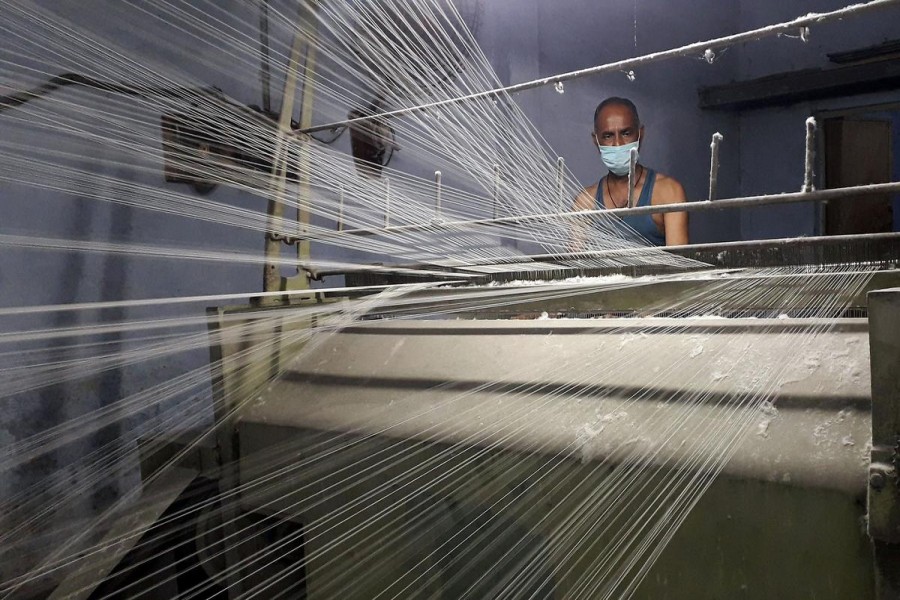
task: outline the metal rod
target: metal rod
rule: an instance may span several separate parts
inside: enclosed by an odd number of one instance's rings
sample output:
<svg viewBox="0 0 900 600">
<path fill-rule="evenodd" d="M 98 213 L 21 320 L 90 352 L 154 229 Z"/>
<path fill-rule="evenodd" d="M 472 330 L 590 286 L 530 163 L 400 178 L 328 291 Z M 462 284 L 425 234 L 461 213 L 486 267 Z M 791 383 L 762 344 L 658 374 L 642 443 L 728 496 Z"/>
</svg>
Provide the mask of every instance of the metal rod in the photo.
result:
<svg viewBox="0 0 900 600">
<path fill-rule="evenodd" d="M 270 56 L 269 45 L 268 6 L 268 0 L 260 0 L 260 34 L 261 60 L 260 79 L 262 91 L 262 98 L 263 110 L 267 113 L 271 112 Z"/>
<path fill-rule="evenodd" d="M 632 148 L 629 153 L 628 191 L 626 207 L 630 208 L 634 207 L 634 195 L 636 182 L 635 181 L 635 174 L 637 162 L 638 151 L 636 148 Z"/>
<path fill-rule="evenodd" d="M 500 164 L 495 163 L 494 166 L 493 206 L 493 217 L 495 220 L 498 216 L 498 210 L 500 190 L 501 168 Z"/>
<path fill-rule="evenodd" d="M 709 187 L 708 200 L 713 201 L 716 196 L 719 165 L 719 146 L 724 137 L 718 131 L 712 135 L 712 140 L 710 145 L 711 149 L 711 158 L 709 182 Z"/>
<path fill-rule="evenodd" d="M 816 121 L 814 117 L 809 117 L 806 121 L 806 138 L 805 161 L 804 183 L 802 189 L 803 192 L 812 192 L 815 188 L 813 180 L 814 176 L 815 140 L 815 135 L 817 127 Z"/>
<path fill-rule="evenodd" d="M 492 219 L 480 219 L 453 221 L 436 224 L 420 224 L 397 226 L 386 229 L 362 229 L 346 230 L 342 233 L 349 235 L 369 235 L 388 232 L 393 233 L 422 230 L 433 230 L 437 227 L 448 228 L 457 228 L 560 219 L 572 219 L 595 215 L 625 215 L 662 214 L 672 212 L 697 212 L 730 208 L 742 208 L 769 205 L 827 201 L 845 197 L 887 194 L 900 192 L 900 182 L 890 182 L 813 191 L 751 196 L 717 200 L 713 202 L 708 200 L 680 203 L 616 209 L 601 209 L 511 216 Z"/>
<path fill-rule="evenodd" d="M 267 232 L 265 244 L 265 255 L 267 262 L 264 268 L 263 291 L 268 292 L 281 290 L 281 276 L 277 266 L 281 251 L 281 241 L 273 236 L 275 229 L 275 223 L 282 219 L 285 205 L 279 200 L 286 186 L 287 143 L 289 137 L 293 137 L 291 124 L 301 58 L 305 40 L 303 35 L 297 33 L 294 37 L 286 74 L 273 161 L 271 188 L 267 209 Z"/>
<path fill-rule="evenodd" d="M 310 229 L 312 196 L 311 191 L 311 174 L 310 155 L 307 149 L 301 146 L 297 163 L 298 183 L 297 193 L 298 197 L 297 217 L 298 225 L 298 235 L 297 252 L 298 264 L 295 276 L 285 280 L 283 286 L 295 288 L 309 287 L 309 278 L 300 264 L 310 259 L 311 247 L 308 235 Z M 315 80 L 314 75 L 317 61 L 318 29 L 315 20 L 308 34 L 305 61 L 303 69 L 303 89 L 301 98 L 300 127 L 309 127 L 312 123 L 315 94 Z M 317 11 L 316 0 L 309 3 L 310 10 Z"/>
<path fill-rule="evenodd" d="M 773 248 L 785 248 L 837 246 L 843 246 L 849 242 L 882 243 L 900 242 L 900 232 L 893 233 L 860 234 L 832 236 L 784 238 L 774 239 L 724 242 L 671 246 L 644 246 L 603 250 L 556 253 L 532 254 L 498 257 L 482 261 L 473 261 L 459 266 L 460 268 L 469 267 L 496 266 L 529 262 L 553 262 L 587 260 L 599 258 L 630 256 L 646 256 L 661 252 L 682 255 L 689 253 L 755 250 Z M 354 271 L 338 269 L 322 273 L 329 275 L 338 275 Z M 402 266 L 396 267 L 411 272 L 418 268 L 412 265 Z M 458 277 L 484 276 L 484 273 L 474 275 L 454 272 Z M 382 267 L 382 271 L 390 271 L 389 267 Z M 422 270 L 422 274 L 432 274 L 432 272 Z"/>
<path fill-rule="evenodd" d="M 660 251 L 678 254 L 682 252 L 696 253 L 705 251 L 748 250 L 789 246 L 793 248 L 805 246 L 840 246 L 852 241 L 863 242 L 886 242 L 895 241 L 900 243 L 900 233 L 860 234 L 832 236 L 803 237 L 724 242 L 670 246 L 657 246 L 576 252 L 566 253 L 552 253 L 521 255 L 497 258 L 490 261 L 472 262 L 466 266 L 480 266 L 517 263 L 529 261 L 542 262 L 589 259 L 625 254 L 643 254 Z"/>
<path fill-rule="evenodd" d="M 384 227 L 386 228 L 390 226 L 390 179 L 386 177 L 385 180 L 385 212 Z"/>
<path fill-rule="evenodd" d="M 442 183 L 441 185 L 442 175 L 440 170 L 435 171 L 436 209 L 435 214 L 435 219 L 441 219 L 441 191 Z"/>
<path fill-rule="evenodd" d="M 827 202 L 815 203 L 816 222 L 817 228 L 813 231 L 817 235 L 824 235 L 827 230 L 827 215 L 829 203 Z M 825 157 L 825 135 L 816 135 L 816 147 L 817 155 L 821 157 Z M 820 116 L 819 118 L 825 118 Z"/>
<path fill-rule="evenodd" d="M 557 162 L 557 174 L 556 172 L 557 180 L 557 187 L 558 199 L 561 205 L 564 200 L 564 186 L 565 164 L 565 159 L 562 157 L 558 157 Z"/>
<path fill-rule="evenodd" d="M 900 0 L 874 0 L 864 3 L 851 5 L 833 11 L 820 13 L 811 13 L 796 19 L 732 35 L 694 43 L 681 47 L 565 73 L 522 83 L 402 109 L 335 122 L 302 130 L 306 133 L 328 130 L 376 119 L 383 119 L 455 104 L 471 100 L 490 98 L 503 94 L 510 94 L 596 74 L 625 71 L 648 64 L 677 57 L 703 55 L 707 49 L 715 49 L 758 40 L 788 32 L 811 25 L 844 19 L 862 13 L 892 7 L 900 4 Z"/>
</svg>

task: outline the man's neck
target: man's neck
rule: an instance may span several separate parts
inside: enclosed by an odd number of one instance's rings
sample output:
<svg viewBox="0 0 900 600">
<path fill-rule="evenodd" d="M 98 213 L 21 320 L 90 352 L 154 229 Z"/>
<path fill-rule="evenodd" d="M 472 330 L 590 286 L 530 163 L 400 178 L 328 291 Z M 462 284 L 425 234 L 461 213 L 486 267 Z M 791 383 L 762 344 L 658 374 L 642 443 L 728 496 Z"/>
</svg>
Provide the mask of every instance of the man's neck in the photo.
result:
<svg viewBox="0 0 900 600">
<path fill-rule="evenodd" d="M 628 174 L 621 175 L 617 175 L 610 171 L 607 175 L 609 182 L 613 185 L 627 185 L 628 181 Z M 642 174 L 645 168 L 638 163 L 635 167 L 635 180 L 637 180 Z"/>
</svg>

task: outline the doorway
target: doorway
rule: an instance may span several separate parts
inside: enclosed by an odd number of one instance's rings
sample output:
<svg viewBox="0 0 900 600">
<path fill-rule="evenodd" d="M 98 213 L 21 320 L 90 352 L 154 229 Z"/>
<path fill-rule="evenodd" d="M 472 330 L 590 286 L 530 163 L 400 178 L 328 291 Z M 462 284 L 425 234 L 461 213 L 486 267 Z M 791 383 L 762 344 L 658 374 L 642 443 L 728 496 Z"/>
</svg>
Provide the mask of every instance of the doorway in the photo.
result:
<svg viewBox="0 0 900 600">
<path fill-rule="evenodd" d="M 889 182 L 894 179 L 894 144 L 896 123 L 900 122 L 900 113 L 880 111 L 826 118 L 824 122 L 824 136 L 825 188 L 833 188 Z M 894 216 L 894 200 L 891 195 L 849 197 L 830 201 L 823 205 L 823 234 L 830 235 L 883 233 L 895 231 L 895 220 L 899 215 Z"/>
</svg>

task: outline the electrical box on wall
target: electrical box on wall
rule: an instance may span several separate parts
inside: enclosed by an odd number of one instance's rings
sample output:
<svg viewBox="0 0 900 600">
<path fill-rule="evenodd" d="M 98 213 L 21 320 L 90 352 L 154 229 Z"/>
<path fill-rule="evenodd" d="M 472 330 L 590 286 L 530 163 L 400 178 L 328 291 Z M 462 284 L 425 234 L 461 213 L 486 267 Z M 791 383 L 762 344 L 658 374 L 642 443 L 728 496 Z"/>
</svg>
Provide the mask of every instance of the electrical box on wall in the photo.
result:
<svg viewBox="0 0 900 600">
<path fill-rule="evenodd" d="M 246 107 L 212 97 L 202 103 L 192 103 L 183 110 L 163 114 L 161 118 L 162 147 L 166 182 L 190 184 L 199 194 L 209 193 L 220 183 L 245 181 L 255 176 L 272 171 L 277 137 L 277 116 L 265 113 L 255 107 Z M 288 159 L 288 178 L 296 178 Z"/>
</svg>

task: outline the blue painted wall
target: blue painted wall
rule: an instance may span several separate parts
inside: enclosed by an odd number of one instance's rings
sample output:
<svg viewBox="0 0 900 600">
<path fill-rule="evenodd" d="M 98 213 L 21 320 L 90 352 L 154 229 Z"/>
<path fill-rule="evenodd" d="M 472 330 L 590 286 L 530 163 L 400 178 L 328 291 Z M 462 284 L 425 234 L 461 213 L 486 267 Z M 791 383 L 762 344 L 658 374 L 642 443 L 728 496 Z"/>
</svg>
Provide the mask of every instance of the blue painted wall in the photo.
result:
<svg viewBox="0 0 900 600">
<path fill-rule="evenodd" d="M 612 95 L 629 97 L 637 104 L 647 133 L 641 151 L 642 162 L 681 180 L 690 199 L 705 199 L 708 191 L 709 145 L 712 134 L 718 131 L 725 135 L 719 197 L 735 195 L 739 190 L 739 128 L 736 114 L 702 112 L 697 105 L 697 87 L 732 79 L 737 62 L 735 53 L 725 53 L 711 66 L 699 56 L 668 61 L 636 69 L 633 83 L 622 71 L 566 82 L 563 95 L 550 87 L 521 93 L 516 98 L 551 146 L 564 158 L 575 176 L 584 186 L 595 182 L 605 173 L 591 138 L 593 111 L 601 100 Z M 516 0 L 503 2 L 484 2 L 485 19 L 480 42 L 504 83 L 516 83 L 624 59 L 733 33 L 738 25 L 738 2 L 731 0 L 721 1 L 701 0 L 693 3 L 690 12 L 663 0 L 621 2 Z M 694 242 L 736 239 L 739 234 L 739 219 L 736 212 L 697 213 L 691 217 L 691 237 Z"/>
<path fill-rule="evenodd" d="M 891 92 L 799 103 L 788 107 L 751 110 L 740 114 L 740 191 L 743 196 L 797 190 L 802 186 L 805 145 L 805 119 L 820 111 L 841 109 L 900 100 L 900 92 Z M 887 40 L 900 38 L 900 18 L 891 10 L 846 19 L 840 23 L 831 23 L 812 27 L 810 40 L 807 44 L 796 38 L 781 37 L 746 45 L 736 49 L 738 60 L 736 79 L 743 80 L 791 70 L 828 66 L 827 53 L 843 51 L 875 45 Z M 812 204 L 804 204 L 743 210 L 740 219 L 740 232 L 743 239 L 772 238 L 815 235 L 817 228 L 817 212 Z M 800 0 L 796 2 L 760 2 L 752 0 L 740 0 L 740 28 L 747 30 L 810 13 L 837 9 L 848 4 L 840 0 Z"/>
</svg>

